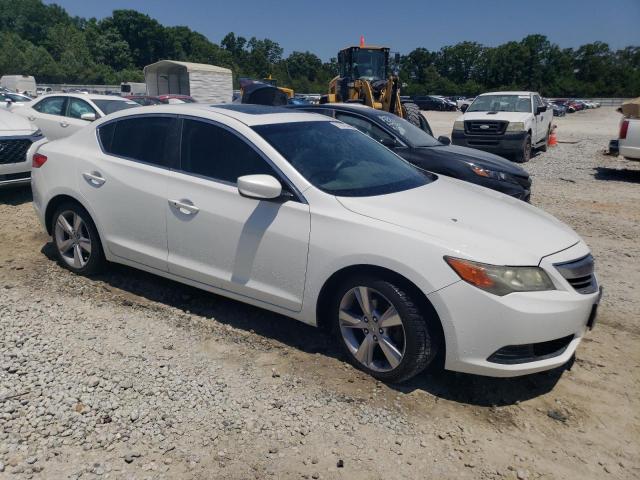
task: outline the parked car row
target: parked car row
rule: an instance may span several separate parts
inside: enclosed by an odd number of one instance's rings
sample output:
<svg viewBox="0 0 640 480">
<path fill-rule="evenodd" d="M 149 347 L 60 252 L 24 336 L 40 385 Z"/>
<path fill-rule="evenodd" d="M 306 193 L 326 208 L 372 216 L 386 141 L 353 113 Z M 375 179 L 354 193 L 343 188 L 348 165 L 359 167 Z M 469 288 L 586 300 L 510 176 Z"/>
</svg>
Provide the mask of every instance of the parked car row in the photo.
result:
<svg viewBox="0 0 640 480">
<path fill-rule="evenodd" d="M 448 98 L 436 95 L 419 95 L 412 97 L 412 101 L 422 110 L 452 111 L 456 111 L 458 107 L 456 102 Z"/>
<path fill-rule="evenodd" d="M 586 109 L 599 108 L 600 106 L 599 102 L 594 102 L 585 100 L 569 99 L 556 99 L 552 100 L 548 99 L 546 100 L 555 106 L 560 107 L 559 110 L 561 110 L 564 106 L 564 113 L 572 113 Z M 554 110 L 555 113 L 555 107 Z"/>
<path fill-rule="evenodd" d="M 413 377 L 440 357 L 446 369 L 490 376 L 514 376 L 550 369 L 570 361 L 587 330 L 593 327 L 601 292 L 588 246 L 569 227 L 531 205 L 501 193 L 447 176 L 470 171 L 467 179 L 525 175 L 519 167 L 469 149 L 448 146 L 397 117 L 357 105 L 306 105 L 284 108 L 248 104 L 206 105 L 162 105 L 121 110 L 97 119 L 74 134 L 58 140 L 36 142 L 29 150 L 35 212 L 51 236 L 59 263 L 76 274 L 94 274 L 110 262 L 121 263 L 332 330 L 347 358 L 357 367 L 382 381 L 397 382 Z"/>
</svg>

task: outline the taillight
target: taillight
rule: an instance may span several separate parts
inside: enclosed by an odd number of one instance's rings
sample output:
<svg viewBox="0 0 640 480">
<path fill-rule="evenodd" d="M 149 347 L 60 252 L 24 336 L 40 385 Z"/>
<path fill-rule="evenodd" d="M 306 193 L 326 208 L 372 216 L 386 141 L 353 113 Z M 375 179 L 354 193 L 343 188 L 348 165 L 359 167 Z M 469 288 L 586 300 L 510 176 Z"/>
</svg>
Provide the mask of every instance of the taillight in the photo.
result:
<svg viewBox="0 0 640 480">
<path fill-rule="evenodd" d="M 35 168 L 39 168 L 46 162 L 48 158 L 44 155 L 37 153 L 33 155 L 32 160 L 32 167 Z"/>
<path fill-rule="evenodd" d="M 621 123 L 619 135 L 619 139 L 626 139 L 627 134 L 629 125 L 629 120 L 623 120 L 623 122 Z"/>
</svg>

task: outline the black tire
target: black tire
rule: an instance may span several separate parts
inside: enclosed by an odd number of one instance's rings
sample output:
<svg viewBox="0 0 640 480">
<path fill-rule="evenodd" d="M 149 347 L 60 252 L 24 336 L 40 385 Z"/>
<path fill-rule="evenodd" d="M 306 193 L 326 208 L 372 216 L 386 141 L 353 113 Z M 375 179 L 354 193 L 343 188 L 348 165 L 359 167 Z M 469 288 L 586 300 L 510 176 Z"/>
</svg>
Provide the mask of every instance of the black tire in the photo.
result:
<svg viewBox="0 0 640 480">
<path fill-rule="evenodd" d="M 106 262 L 98 232 L 90 215 L 81 205 L 71 202 L 61 204 L 52 215 L 51 230 L 55 253 L 58 263 L 65 268 L 77 274 L 88 276 L 99 273 L 104 267 Z M 72 215 L 77 215 L 82 222 L 79 226 L 79 232 L 74 235 L 68 233 L 62 226 L 58 230 L 57 225 L 60 217 L 64 216 L 67 221 Z M 74 240 L 78 246 L 80 259 L 77 264 L 71 261 L 70 257 L 61 250 L 62 241 Z M 90 253 L 86 251 L 86 241 L 84 247 L 80 246 L 84 239 L 89 241 Z M 76 259 L 75 245 L 69 250 L 73 250 L 72 258 Z"/>
<path fill-rule="evenodd" d="M 514 160 L 518 163 L 525 163 L 529 161 L 531 157 L 532 149 L 531 139 L 531 135 L 528 133 L 523 142 L 521 151 L 516 154 Z"/>
<path fill-rule="evenodd" d="M 414 103 L 408 102 L 402 104 L 402 109 L 403 117 L 408 121 L 418 127 L 421 127 L 421 123 L 420 119 L 421 115 L 419 107 Z"/>
<path fill-rule="evenodd" d="M 336 290 L 331 310 L 332 319 L 337 341 L 352 365 L 375 378 L 385 382 L 395 383 L 404 381 L 416 375 L 425 369 L 436 356 L 438 343 L 434 334 L 431 333 L 427 320 L 417 304 L 402 287 L 388 281 L 368 275 L 356 275 L 343 282 L 340 287 Z M 357 287 L 365 287 L 373 292 L 371 304 L 383 309 L 390 305 L 394 307 L 401 320 L 402 326 L 393 328 L 401 329 L 403 336 L 402 342 L 403 348 L 403 355 L 398 365 L 385 371 L 369 368 L 356 358 L 342 332 L 340 316 L 343 303 L 348 296 Z M 380 327 L 380 337 L 372 347 L 373 355 L 377 355 L 381 362 L 386 362 L 385 354 L 382 348 L 382 338 L 389 338 L 391 329 L 386 329 L 384 335 Z M 370 318 L 371 335 L 375 334 L 379 326 L 383 326 L 383 319 L 379 318 L 380 324 L 374 324 L 376 313 Z M 383 299 L 376 303 L 375 294 L 381 294 Z M 353 329 L 363 336 L 366 331 Z M 381 317 L 383 312 L 372 309 Z"/>
<path fill-rule="evenodd" d="M 542 152 L 546 152 L 548 151 L 550 132 L 550 128 L 547 132 L 545 139 L 545 141 L 543 145 L 539 147 L 539 150 Z"/>
</svg>

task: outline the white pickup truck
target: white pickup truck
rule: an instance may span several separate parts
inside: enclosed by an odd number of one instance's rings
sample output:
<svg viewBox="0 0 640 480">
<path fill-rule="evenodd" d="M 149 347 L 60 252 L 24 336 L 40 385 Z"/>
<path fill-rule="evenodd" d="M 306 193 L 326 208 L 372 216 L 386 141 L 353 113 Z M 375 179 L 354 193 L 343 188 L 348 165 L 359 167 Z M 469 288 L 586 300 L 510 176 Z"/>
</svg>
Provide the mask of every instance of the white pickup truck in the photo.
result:
<svg viewBox="0 0 640 480">
<path fill-rule="evenodd" d="M 618 142 L 618 150 L 620 155 L 629 160 L 633 160 L 640 161 L 640 119 L 636 118 L 623 118 L 621 121 Z"/>
<path fill-rule="evenodd" d="M 485 93 L 477 97 L 454 123 L 452 134 L 452 144 L 474 148 L 506 156 L 513 156 L 516 162 L 526 162 L 531 158 L 532 149 L 537 148 L 546 151 L 548 144 L 553 115 L 537 92 L 510 91 Z"/>
</svg>

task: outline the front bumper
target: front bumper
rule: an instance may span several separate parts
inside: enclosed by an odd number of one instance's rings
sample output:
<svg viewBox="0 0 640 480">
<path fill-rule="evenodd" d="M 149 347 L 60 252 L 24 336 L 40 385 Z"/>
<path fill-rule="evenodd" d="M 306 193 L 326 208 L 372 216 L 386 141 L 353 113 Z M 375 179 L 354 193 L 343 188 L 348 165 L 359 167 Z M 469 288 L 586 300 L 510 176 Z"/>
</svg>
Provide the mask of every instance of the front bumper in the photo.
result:
<svg viewBox="0 0 640 480">
<path fill-rule="evenodd" d="M 501 297 L 490 294 L 461 280 L 428 296 L 440 317 L 445 335 L 446 349 L 445 369 L 461 372 L 498 377 L 518 376 L 556 368 L 568 362 L 585 334 L 594 321 L 594 307 L 599 301 L 601 293 L 581 294 L 575 291 L 553 266 L 553 264 L 578 258 L 589 253 L 585 243 L 580 243 L 564 251 L 544 258 L 540 265 L 549 274 L 557 289 L 552 291 L 538 292 L 514 293 Z M 528 347 L 533 354 L 526 358 L 517 358 L 515 362 L 502 362 L 495 354 L 508 351 L 514 347 Z"/>
<path fill-rule="evenodd" d="M 0 137 L 0 187 L 16 185 L 26 185 L 30 183 L 31 164 L 27 160 L 27 151 L 33 143 L 44 138 L 40 135 L 36 136 L 32 135 L 25 135 L 23 136 L 6 136 Z M 17 141 L 21 145 L 14 145 Z"/>
<path fill-rule="evenodd" d="M 523 145 L 527 132 L 507 132 L 497 135 L 471 135 L 462 130 L 452 130 L 452 144 L 466 147 L 479 149 L 485 151 L 498 154 L 513 154 L 522 151 Z"/>
</svg>

